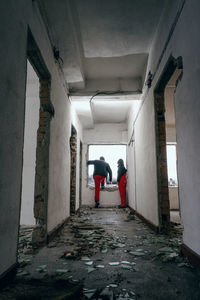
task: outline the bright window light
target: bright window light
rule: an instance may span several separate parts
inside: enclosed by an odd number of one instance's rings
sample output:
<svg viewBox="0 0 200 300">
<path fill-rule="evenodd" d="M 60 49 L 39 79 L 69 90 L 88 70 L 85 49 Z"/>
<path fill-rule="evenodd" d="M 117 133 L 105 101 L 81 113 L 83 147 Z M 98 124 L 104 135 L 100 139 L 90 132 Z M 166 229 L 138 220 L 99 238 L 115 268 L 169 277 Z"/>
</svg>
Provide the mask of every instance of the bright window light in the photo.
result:
<svg viewBox="0 0 200 300">
<path fill-rule="evenodd" d="M 111 183 L 116 184 L 117 182 L 117 162 L 119 159 L 123 159 L 125 167 L 126 167 L 126 146 L 124 145 L 90 145 L 89 147 L 89 151 L 88 160 L 97 160 L 102 156 L 104 157 L 106 162 L 109 164 L 112 171 L 113 178 Z M 89 164 L 88 169 L 88 184 L 94 184 L 93 176 L 94 166 Z"/>
<path fill-rule="evenodd" d="M 169 186 L 176 186 L 178 185 L 177 174 L 177 164 L 176 149 L 176 145 L 167 145 L 167 162 L 168 176 L 168 180 Z"/>
</svg>

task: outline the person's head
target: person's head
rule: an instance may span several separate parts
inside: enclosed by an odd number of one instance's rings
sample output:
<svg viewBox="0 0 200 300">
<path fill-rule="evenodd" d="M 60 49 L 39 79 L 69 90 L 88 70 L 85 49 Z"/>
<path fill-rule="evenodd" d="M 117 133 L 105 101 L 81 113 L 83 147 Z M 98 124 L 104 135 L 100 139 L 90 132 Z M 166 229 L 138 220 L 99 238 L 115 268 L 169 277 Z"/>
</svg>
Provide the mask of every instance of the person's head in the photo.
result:
<svg viewBox="0 0 200 300">
<path fill-rule="evenodd" d="M 105 161 L 105 158 L 102 156 L 101 155 L 100 160 Z"/>
<path fill-rule="evenodd" d="M 118 163 L 118 166 L 124 166 L 124 161 L 121 159 L 119 159 L 117 163 Z"/>
</svg>

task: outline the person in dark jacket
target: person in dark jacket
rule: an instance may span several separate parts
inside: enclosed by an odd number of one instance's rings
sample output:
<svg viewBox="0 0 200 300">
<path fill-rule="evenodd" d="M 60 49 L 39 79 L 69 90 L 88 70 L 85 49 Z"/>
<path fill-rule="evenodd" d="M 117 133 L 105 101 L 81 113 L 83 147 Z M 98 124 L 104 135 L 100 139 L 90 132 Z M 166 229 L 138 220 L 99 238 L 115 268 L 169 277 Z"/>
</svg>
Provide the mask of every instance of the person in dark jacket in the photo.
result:
<svg viewBox="0 0 200 300">
<path fill-rule="evenodd" d="M 120 193 L 121 205 L 118 206 L 118 208 L 125 208 L 126 206 L 126 176 L 127 170 L 124 166 L 124 163 L 122 159 L 119 159 L 117 163 L 118 163 L 118 169 L 117 178 L 119 193 Z"/>
<path fill-rule="evenodd" d="M 107 173 L 109 173 L 109 183 L 113 182 L 112 181 L 112 171 L 108 163 L 104 161 L 106 160 L 101 155 L 100 160 L 90 160 L 88 161 L 88 165 L 94 165 L 94 171 L 93 175 L 95 184 L 95 207 L 98 208 L 99 204 L 100 189 L 100 185 L 101 183 L 103 187 L 104 186 L 105 180 L 107 177 Z"/>
</svg>

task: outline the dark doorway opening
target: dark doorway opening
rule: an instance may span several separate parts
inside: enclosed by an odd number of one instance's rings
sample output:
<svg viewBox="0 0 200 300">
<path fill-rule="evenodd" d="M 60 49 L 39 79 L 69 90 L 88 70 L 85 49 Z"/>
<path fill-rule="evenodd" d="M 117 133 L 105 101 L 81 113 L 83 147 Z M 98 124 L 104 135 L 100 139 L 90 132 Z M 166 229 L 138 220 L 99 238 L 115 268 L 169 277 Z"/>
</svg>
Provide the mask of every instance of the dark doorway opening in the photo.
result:
<svg viewBox="0 0 200 300">
<path fill-rule="evenodd" d="M 154 92 L 155 100 L 155 110 L 156 138 L 157 146 L 156 144 L 157 160 L 157 170 L 158 192 L 158 201 L 160 225 L 160 230 L 168 230 L 170 227 L 170 205 L 172 208 L 172 200 L 170 204 L 170 198 L 172 198 L 171 185 L 176 183 L 176 178 L 168 178 L 168 173 L 169 167 L 172 162 L 169 153 L 169 147 L 176 144 L 176 127 L 174 107 L 174 95 L 177 84 L 180 77 L 182 73 L 182 60 L 181 56 L 176 59 L 171 56 L 169 59 L 157 85 Z M 167 151 L 168 153 L 168 162 L 167 159 Z M 177 207 L 179 208 L 179 204 Z"/>
<path fill-rule="evenodd" d="M 77 153 L 77 132 L 74 126 L 72 124 L 71 131 L 70 143 L 71 161 L 71 167 L 70 186 L 70 214 L 74 214 L 76 210 L 76 171 Z"/>
<path fill-rule="evenodd" d="M 40 106 L 39 91 L 39 79 L 28 60 L 27 63 L 27 73 L 26 88 L 25 111 L 24 134 L 23 161 L 22 182 L 21 202 L 20 219 L 19 241 L 18 246 L 18 254 L 20 259 L 24 253 L 31 252 L 32 246 L 32 234 L 36 224 L 36 220 L 34 216 L 34 199 L 35 177 L 36 157 L 37 137 L 37 133 L 39 121 L 39 110 Z"/>
<path fill-rule="evenodd" d="M 26 88 L 28 95 L 25 100 L 25 107 L 29 109 L 29 112 L 25 111 L 24 138 L 24 152 L 23 165 L 22 184 L 21 207 L 21 224 L 28 226 L 32 223 L 32 229 L 28 228 L 25 228 L 25 234 L 19 230 L 18 249 L 19 253 L 31 252 L 32 245 L 35 248 L 45 244 L 47 235 L 47 216 L 48 194 L 49 162 L 50 127 L 51 118 L 54 114 L 54 109 L 50 99 L 50 91 L 51 81 L 50 74 L 47 69 L 39 49 L 30 30 L 28 28 L 27 49 L 27 75 L 29 76 L 31 72 L 33 76 L 27 77 Z M 33 122 L 35 123 L 34 128 L 34 137 L 29 136 L 29 150 L 27 150 L 27 136 L 30 135 L 30 130 L 27 135 L 25 130 L 33 126 Z M 32 99 L 34 109 L 30 108 L 29 101 L 32 95 L 36 99 Z M 31 192 L 30 190 L 26 184 L 30 184 L 31 188 Z M 26 122 L 27 116 L 29 119 L 29 124 Z M 24 169 L 30 169 L 31 165 L 31 172 Z M 34 119 L 30 123 L 30 118 Z M 27 204 L 28 196 L 30 200 Z M 33 144 L 33 139 L 35 140 Z"/>
</svg>

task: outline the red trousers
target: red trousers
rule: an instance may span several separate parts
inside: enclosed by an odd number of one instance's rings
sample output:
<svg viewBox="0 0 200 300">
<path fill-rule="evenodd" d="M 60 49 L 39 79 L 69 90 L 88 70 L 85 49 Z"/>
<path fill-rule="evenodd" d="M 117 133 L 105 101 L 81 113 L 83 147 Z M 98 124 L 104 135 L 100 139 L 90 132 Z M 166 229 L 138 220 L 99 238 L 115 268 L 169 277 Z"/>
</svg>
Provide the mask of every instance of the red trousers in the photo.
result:
<svg viewBox="0 0 200 300">
<path fill-rule="evenodd" d="M 100 189 L 100 184 L 101 182 L 105 183 L 105 176 L 99 175 L 94 175 L 95 189 L 95 201 L 99 201 Z"/>
<path fill-rule="evenodd" d="M 122 176 L 119 183 L 118 182 L 118 187 L 120 195 L 121 201 L 121 206 L 126 206 L 126 174 L 122 175 Z"/>
</svg>

